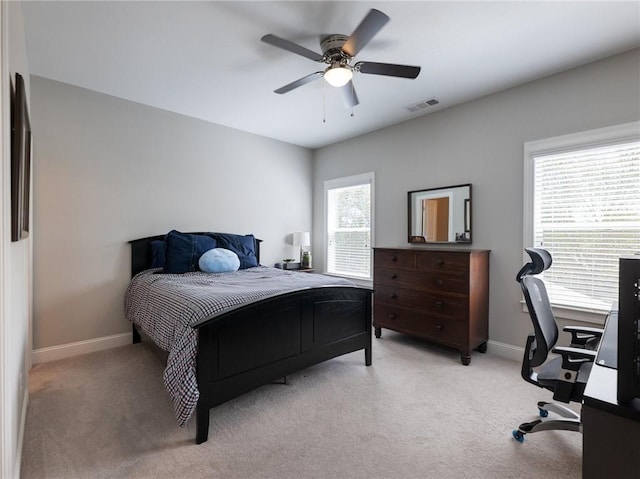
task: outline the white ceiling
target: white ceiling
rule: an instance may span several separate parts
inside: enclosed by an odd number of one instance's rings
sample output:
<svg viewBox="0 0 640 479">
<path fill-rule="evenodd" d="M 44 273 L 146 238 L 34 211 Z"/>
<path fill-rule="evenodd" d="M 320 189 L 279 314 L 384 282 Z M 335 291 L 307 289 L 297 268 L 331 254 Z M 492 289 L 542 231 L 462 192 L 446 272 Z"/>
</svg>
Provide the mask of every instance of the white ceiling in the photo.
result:
<svg viewBox="0 0 640 479">
<path fill-rule="evenodd" d="M 69 2 L 23 2 L 30 73 L 310 148 L 317 148 L 387 126 L 640 46 L 640 2 L 587 1 L 363 2 L 311 2 L 301 1 L 221 2 L 149 1 Z M 280 96 L 272 91 L 308 74 L 322 69 L 323 65 L 259 41 L 269 32 L 320 53 L 319 38 L 328 33 L 350 34 L 371 8 L 379 9 L 392 19 L 354 59 L 422 66 L 419 78 L 411 80 L 356 73 L 354 83 L 360 102 L 352 111 L 344 108 L 340 93 L 320 79 Z M 403 107 L 435 97 L 441 104 L 412 114 Z"/>
</svg>

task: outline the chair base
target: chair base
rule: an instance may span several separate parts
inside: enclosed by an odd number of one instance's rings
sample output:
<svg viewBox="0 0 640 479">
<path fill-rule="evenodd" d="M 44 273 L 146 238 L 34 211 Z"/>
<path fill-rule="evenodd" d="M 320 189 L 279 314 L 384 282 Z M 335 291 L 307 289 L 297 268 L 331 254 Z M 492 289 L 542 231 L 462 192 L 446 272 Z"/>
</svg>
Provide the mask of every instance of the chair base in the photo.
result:
<svg viewBox="0 0 640 479">
<path fill-rule="evenodd" d="M 577 432 L 582 432 L 582 425 L 580 415 L 571 409 L 561 404 L 543 401 L 539 401 L 538 405 L 540 416 L 544 419 L 540 419 L 530 422 L 521 424 L 518 428 L 512 432 L 513 437 L 520 442 L 523 442 L 526 434 L 549 430 L 565 430 Z M 561 419 L 545 419 L 550 411 L 559 415 L 563 418 Z"/>
</svg>

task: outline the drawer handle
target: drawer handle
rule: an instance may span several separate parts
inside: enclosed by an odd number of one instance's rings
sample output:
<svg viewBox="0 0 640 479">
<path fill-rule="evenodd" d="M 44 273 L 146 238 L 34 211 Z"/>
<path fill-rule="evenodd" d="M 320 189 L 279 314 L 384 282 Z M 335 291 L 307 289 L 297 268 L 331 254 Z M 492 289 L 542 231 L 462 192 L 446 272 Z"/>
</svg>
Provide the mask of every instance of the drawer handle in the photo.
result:
<svg viewBox="0 0 640 479">
<path fill-rule="evenodd" d="M 436 301 L 435 304 L 436 308 L 442 308 L 444 304 L 443 301 Z"/>
<path fill-rule="evenodd" d="M 442 285 L 443 284 L 443 280 L 439 278 L 436 281 L 436 282 L 438 285 Z"/>
<path fill-rule="evenodd" d="M 397 256 L 392 256 L 391 259 L 392 262 L 396 262 L 397 260 Z"/>
<path fill-rule="evenodd" d="M 390 314 L 389 317 L 390 320 L 394 320 L 396 319 L 396 315 L 394 314 Z"/>
<path fill-rule="evenodd" d="M 444 265 L 444 261 L 442 259 L 438 259 L 437 262 L 438 266 L 442 266 Z"/>
<path fill-rule="evenodd" d="M 443 325 L 438 324 L 437 326 L 436 324 L 436 329 L 438 332 L 442 332 L 444 328 L 443 329 Z"/>
<path fill-rule="evenodd" d="M 391 275 L 391 279 L 395 279 L 397 278 L 397 274 L 394 273 Z"/>
<path fill-rule="evenodd" d="M 397 296 L 396 293 L 392 293 L 388 296 L 392 299 L 396 299 Z"/>
</svg>

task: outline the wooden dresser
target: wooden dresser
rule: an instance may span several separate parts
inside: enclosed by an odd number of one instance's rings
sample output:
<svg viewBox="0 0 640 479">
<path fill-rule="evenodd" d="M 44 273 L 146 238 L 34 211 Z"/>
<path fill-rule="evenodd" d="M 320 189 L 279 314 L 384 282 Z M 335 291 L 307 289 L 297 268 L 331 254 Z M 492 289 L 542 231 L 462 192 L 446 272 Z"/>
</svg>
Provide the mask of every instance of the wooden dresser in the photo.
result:
<svg viewBox="0 0 640 479">
<path fill-rule="evenodd" d="M 485 353 L 488 336 L 489 250 L 464 249 L 388 248 L 374 248 L 374 325 L 376 338 L 381 336 L 381 327 L 421 337 L 460 350 L 462 365 L 470 364 L 472 349 Z"/>
</svg>

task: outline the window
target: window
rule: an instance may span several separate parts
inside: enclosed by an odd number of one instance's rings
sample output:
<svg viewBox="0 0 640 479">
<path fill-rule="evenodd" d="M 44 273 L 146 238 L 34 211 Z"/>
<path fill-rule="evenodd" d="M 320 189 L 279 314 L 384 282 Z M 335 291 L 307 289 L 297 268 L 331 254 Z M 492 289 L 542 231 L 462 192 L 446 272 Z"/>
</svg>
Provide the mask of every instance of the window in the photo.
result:
<svg viewBox="0 0 640 479">
<path fill-rule="evenodd" d="M 326 228 L 325 243 L 326 273 L 368 280 L 372 279 L 372 256 L 371 252 L 373 224 L 373 188 L 374 172 L 365 174 L 325 181 L 324 187 L 325 193 L 325 224 Z"/>
<path fill-rule="evenodd" d="M 560 316 L 589 321 L 589 317 L 577 312 L 600 313 L 608 311 L 618 296 L 618 257 L 640 252 L 640 122 L 525 144 L 525 246 L 539 246 L 548 250 L 553 258 L 553 265 L 543 275 L 552 304 Z"/>
</svg>

